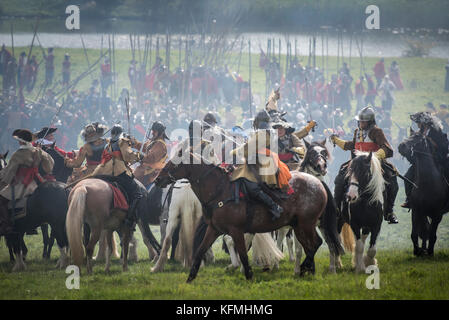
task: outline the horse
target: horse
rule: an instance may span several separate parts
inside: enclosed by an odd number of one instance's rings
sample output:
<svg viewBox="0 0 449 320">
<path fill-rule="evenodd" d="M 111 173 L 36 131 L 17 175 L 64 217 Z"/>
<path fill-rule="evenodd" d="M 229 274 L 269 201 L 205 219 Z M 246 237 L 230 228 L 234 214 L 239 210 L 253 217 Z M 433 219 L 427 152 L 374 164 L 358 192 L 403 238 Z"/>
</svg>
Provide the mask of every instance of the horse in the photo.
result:
<svg viewBox="0 0 449 320">
<path fill-rule="evenodd" d="M 179 241 L 177 251 L 179 252 L 178 256 L 185 267 L 191 267 L 193 258 L 193 242 L 194 232 L 200 222 L 200 219 L 202 215 L 202 207 L 200 202 L 188 183 L 186 184 L 187 180 L 179 180 L 173 187 L 172 199 L 168 213 L 168 221 L 165 234 L 163 238 L 161 253 L 155 265 L 151 270 L 151 272 L 162 272 L 167 259 L 167 254 L 172 242 L 172 236 L 178 226 L 180 226 L 179 235 Z M 175 248 L 171 250 L 174 252 Z"/>
<path fill-rule="evenodd" d="M 346 194 L 346 198 L 343 204 L 342 219 L 349 224 L 356 239 L 354 257 L 356 273 L 364 273 L 367 265 L 377 265 L 377 260 L 375 259 L 377 238 L 380 232 L 383 219 L 383 208 L 385 184 L 382 173 L 381 162 L 371 153 L 355 151 L 355 156 L 349 163 L 347 176 L 349 181 L 349 188 Z M 365 242 L 369 234 L 371 234 L 368 248 L 366 256 L 363 257 Z"/>
<path fill-rule="evenodd" d="M 430 138 L 419 132 L 412 131 L 410 137 L 401 143 L 398 148 L 400 153 L 413 163 L 414 171 L 415 183 L 417 187 L 412 188 L 409 198 L 409 202 L 412 210 L 412 227 L 411 238 L 414 248 L 413 252 L 415 256 L 421 256 L 425 254 L 432 256 L 434 253 L 434 248 L 437 238 L 436 234 L 438 226 L 442 219 L 443 215 L 449 211 L 449 184 L 442 172 L 444 170 L 434 157 L 436 147 Z M 422 246 L 419 248 L 419 237 L 422 241 Z M 427 249 L 426 247 L 427 239 L 429 241 Z M 429 217 L 431 221 L 429 224 Z"/>
<path fill-rule="evenodd" d="M 106 260 L 105 271 L 109 273 L 110 267 L 110 263 L 113 245 L 113 232 L 117 230 L 122 239 L 122 252 L 123 258 L 122 267 L 123 271 L 128 271 L 128 256 L 129 244 L 132 234 L 132 230 L 123 223 L 126 213 L 125 209 L 113 208 L 113 191 L 107 181 L 114 182 L 114 177 L 101 176 L 101 179 L 97 178 L 90 178 L 79 181 L 70 192 L 68 200 L 69 206 L 67 214 L 66 225 L 67 235 L 72 255 L 73 262 L 80 268 L 83 260 L 84 254 L 82 239 L 82 232 L 83 222 L 86 223 L 90 234 L 86 242 L 87 270 L 88 274 L 92 274 L 92 257 L 95 246 L 98 241 L 103 230 L 106 230 L 106 236 L 107 244 L 109 249 L 106 255 Z M 138 205 L 137 210 L 138 222 L 141 223 L 142 219 L 142 212 L 148 212 L 150 199 L 145 188 L 140 182 L 136 181 L 143 196 Z M 148 238 L 150 244 L 158 250 L 160 246 L 151 231 L 147 226 L 147 230 L 141 233 Z"/>
<path fill-rule="evenodd" d="M 247 209 L 249 205 L 248 201 L 244 200 L 236 204 L 233 200 L 233 193 L 228 173 L 222 168 L 210 163 L 206 163 L 191 151 L 187 151 L 191 159 L 196 157 L 195 164 L 176 163 L 170 160 L 162 170 L 156 180 L 156 185 L 163 186 L 183 178 L 188 179 L 195 193 L 203 206 L 203 216 L 208 226 L 205 236 L 194 256 L 194 261 L 187 282 L 193 281 L 198 273 L 202 258 L 206 251 L 220 234 L 228 234 L 232 237 L 244 268 L 246 279 L 251 279 L 253 274 L 248 262 L 244 237 L 244 233 L 259 233 L 270 232 L 288 224 L 294 228 L 295 234 L 305 249 L 306 257 L 301 266 L 298 260 L 294 271 L 302 275 L 308 272 L 315 274 L 315 267 L 314 256 L 322 241 L 315 229 L 316 224 L 319 218 L 325 211 L 327 200 L 327 193 L 321 182 L 313 176 L 298 172 L 292 174 L 290 184 L 294 192 L 287 200 L 278 200 L 284 211 L 280 218 L 274 221 L 267 208 L 257 203 L 251 205 L 253 218 L 247 222 Z M 336 227 L 336 216 L 326 216 L 324 225 L 332 236 L 331 245 L 338 246 Z M 183 150 L 179 150 L 178 157 L 182 156 Z"/>
<path fill-rule="evenodd" d="M 27 250 L 23 240 L 24 235 L 27 231 L 47 223 L 51 226 L 53 235 L 57 242 L 61 254 L 56 267 L 62 268 L 68 265 L 67 253 L 67 249 L 68 244 L 65 232 L 65 221 L 67 209 L 67 193 L 65 189 L 65 184 L 57 181 L 48 181 L 39 185 L 33 193 L 26 199 L 26 215 L 14 221 L 13 232 L 6 235 L 7 242 L 11 247 L 16 257 L 13 271 L 20 271 L 25 270 L 26 266 L 24 260 Z"/>
<path fill-rule="evenodd" d="M 328 202 L 326 206 L 326 210 L 330 210 L 336 212 L 336 205 L 334 201 L 333 196 L 323 178 L 326 176 L 328 167 L 327 163 L 330 158 L 330 154 L 326 146 L 326 140 L 320 141 L 309 142 L 305 140 L 306 152 L 303 160 L 300 166 L 299 171 L 313 175 L 320 180 L 325 188 L 328 192 Z M 339 252 L 342 252 L 342 248 L 335 252 L 333 245 L 329 245 L 330 261 L 329 269 L 330 273 L 335 273 L 337 268 L 341 268 L 342 264 L 339 256 Z M 285 227 L 278 230 L 277 243 L 279 249 L 282 249 L 283 240 L 289 233 L 290 228 Z M 287 242 L 290 260 L 293 261 L 293 240 L 287 238 Z M 327 244 L 331 241 L 325 229 L 319 223 L 318 227 Z M 302 256 L 302 248 L 299 242 L 295 238 L 295 245 L 296 255 Z M 320 220 L 321 223 L 322 216 Z"/>
</svg>

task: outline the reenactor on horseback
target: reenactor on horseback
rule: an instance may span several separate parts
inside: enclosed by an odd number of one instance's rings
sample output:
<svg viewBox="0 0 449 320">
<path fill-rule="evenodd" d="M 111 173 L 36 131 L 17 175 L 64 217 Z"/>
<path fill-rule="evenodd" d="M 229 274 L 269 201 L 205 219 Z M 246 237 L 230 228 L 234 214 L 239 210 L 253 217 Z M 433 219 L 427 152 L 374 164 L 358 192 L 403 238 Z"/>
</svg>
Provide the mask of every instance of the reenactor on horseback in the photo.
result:
<svg viewBox="0 0 449 320">
<path fill-rule="evenodd" d="M 232 173 L 231 181 L 235 181 L 240 180 L 244 185 L 249 196 L 261 202 L 267 206 L 272 214 L 274 219 L 279 218 L 283 210 L 262 188 L 262 183 L 273 189 L 283 189 L 287 187 L 291 176 L 287 166 L 279 160 L 278 154 L 269 149 L 273 133 L 270 131 L 272 127 L 271 118 L 267 111 L 263 110 L 258 113 L 254 119 L 253 126 L 256 131 L 254 133 L 243 146 L 231 151 L 231 155 L 242 155 L 246 161 L 243 164 L 236 167 Z M 256 154 L 250 154 L 251 145 L 256 150 Z"/>
<path fill-rule="evenodd" d="M 106 138 L 103 138 L 105 131 L 107 127 L 97 122 L 86 125 L 81 134 L 85 142 L 85 143 L 80 149 L 76 156 L 72 159 L 68 158 L 65 158 L 65 165 L 70 168 L 80 168 L 86 159 L 86 164 L 80 172 L 80 176 L 77 176 L 75 180 L 82 178 L 88 175 L 93 173 L 96 168 L 101 162 L 103 150 L 108 142 Z"/>
<path fill-rule="evenodd" d="M 144 154 L 144 158 L 138 167 L 134 171 L 135 178 L 143 183 L 148 189 L 157 177 L 162 169 L 164 168 L 167 157 L 167 146 L 165 140 L 169 140 L 165 132 L 166 128 L 163 122 L 157 121 L 152 124 L 151 131 L 151 139 L 143 143 L 139 142 L 135 139 L 131 139 L 132 147 L 136 149 L 141 149 Z"/>
<path fill-rule="evenodd" d="M 381 161 L 383 172 L 383 176 L 386 183 L 384 197 L 384 219 L 390 224 L 394 224 L 398 223 L 397 218 L 393 212 L 394 203 L 398 190 L 398 185 L 396 175 L 396 170 L 391 163 L 385 160 L 393 156 L 393 150 L 386 138 L 384 133 L 381 128 L 377 127 L 376 123 L 374 110 L 370 107 L 364 107 L 355 118 L 358 122 L 358 129 L 355 129 L 353 141 L 346 141 L 341 139 L 336 135 L 331 136 L 332 142 L 344 150 L 357 150 L 365 152 L 372 152 Z M 347 173 L 349 161 L 341 165 L 338 175 L 335 179 L 335 198 L 338 208 L 340 208 L 343 200 L 344 193 L 348 186 Z"/>
<path fill-rule="evenodd" d="M 51 156 L 40 148 L 32 146 L 33 135 L 29 130 L 23 129 L 18 129 L 13 132 L 13 138 L 19 141 L 20 148 L 12 155 L 8 164 L 4 169 L 0 171 L 0 234 L 6 234 L 12 231 L 13 224 L 12 217 L 8 213 L 8 204 L 14 212 L 16 208 L 24 208 L 26 197 L 32 194 L 39 184 L 45 182 L 43 178 L 39 173 L 39 166 L 48 174 L 52 172 L 54 162 Z"/>
<path fill-rule="evenodd" d="M 449 143 L 447 134 L 442 131 L 442 126 L 440 120 L 428 112 L 419 112 L 410 116 L 411 120 L 417 124 L 419 128 L 419 133 L 428 137 L 429 141 L 433 144 L 436 150 L 434 154 L 434 157 L 437 163 L 441 165 L 443 174 L 448 182 L 449 180 Z M 406 201 L 400 206 L 404 208 L 411 208 L 409 201 L 409 197 L 412 190 L 412 183 L 405 183 L 405 187 Z M 404 176 L 413 182 L 415 181 L 414 168 L 414 164 L 412 159 L 406 158 L 412 164 Z M 401 148 L 399 145 L 399 150 L 401 153 Z"/>
<path fill-rule="evenodd" d="M 129 203 L 129 208 L 125 220 L 125 224 L 130 227 L 133 227 L 136 219 L 136 215 L 135 213 L 139 199 L 143 196 L 138 185 L 134 180 L 134 177 L 130 165 L 143 159 L 143 154 L 132 150 L 132 143 L 130 139 L 123 136 L 123 128 L 117 124 L 111 128 L 111 137 L 102 154 L 101 162 L 97 167 L 92 174 L 92 176 L 106 175 L 114 177 L 114 181 L 118 182 L 119 185 L 124 188 L 128 195 Z"/>
</svg>

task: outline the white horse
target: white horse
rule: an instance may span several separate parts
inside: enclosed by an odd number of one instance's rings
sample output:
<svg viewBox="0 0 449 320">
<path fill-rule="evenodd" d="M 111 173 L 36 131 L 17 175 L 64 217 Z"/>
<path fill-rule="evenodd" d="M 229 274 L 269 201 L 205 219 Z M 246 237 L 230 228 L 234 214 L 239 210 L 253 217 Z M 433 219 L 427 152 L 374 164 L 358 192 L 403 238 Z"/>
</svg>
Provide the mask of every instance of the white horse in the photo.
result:
<svg viewBox="0 0 449 320">
<path fill-rule="evenodd" d="M 193 252 L 193 246 L 194 234 L 202 215 L 202 205 L 196 196 L 187 180 L 179 180 L 175 185 L 173 191 L 172 200 L 169 207 L 168 216 L 168 222 L 166 228 L 166 233 L 162 245 L 161 253 L 155 265 L 151 270 L 153 272 L 159 272 L 163 271 L 167 258 L 168 251 L 171 247 L 172 237 L 174 232 L 179 225 L 181 225 L 179 236 L 179 241 L 176 249 L 175 258 L 182 263 L 185 268 L 190 268 L 192 264 Z M 210 249 L 208 255 L 208 260 L 213 260 L 213 255 Z"/>
</svg>

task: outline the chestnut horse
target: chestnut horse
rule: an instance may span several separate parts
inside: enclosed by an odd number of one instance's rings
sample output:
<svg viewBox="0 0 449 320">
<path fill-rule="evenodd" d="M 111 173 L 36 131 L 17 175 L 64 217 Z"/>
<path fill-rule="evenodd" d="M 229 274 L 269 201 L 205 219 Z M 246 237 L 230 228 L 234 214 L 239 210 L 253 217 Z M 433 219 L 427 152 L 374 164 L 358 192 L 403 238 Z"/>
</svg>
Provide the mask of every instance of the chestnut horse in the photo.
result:
<svg viewBox="0 0 449 320">
<path fill-rule="evenodd" d="M 302 264 L 295 267 L 295 273 L 302 275 L 307 272 L 315 273 L 314 255 L 322 243 L 322 241 L 315 228 L 320 217 L 325 211 L 327 200 L 327 193 L 320 180 L 311 175 L 299 172 L 292 173 L 290 184 L 294 192 L 285 200 L 276 200 L 284 210 L 280 218 L 272 221 L 272 215 L 265 206 L 258 203 L 248 204 L 247 200 L 234 201 L 233 190 L 228 174 L 225 170 L 213 164 L 208 164 L 199 159 L 195 164 L 175 163 L 171 160 L 167 164 L 156 180 L 156 185 L 165 186 L 172 182 L 183 178 L 188 179 L 193 190 L 202 204 L 203 208 L 203 215 L 208 226 L 204 238 L 194 256 L 194 261 L 187 282 L 194 280 L 198 272 L 202 258 L 206 251 L 221 234 L 227 234 L 231 236 L 234 242 L 245 272 L 246 279 L 251 279 L 253 274 L 249 265 L 244 238 L 244 233 L 261 233 L 270 232 L 287 225 L 292 226 L 297 238 L 305 250 L 306 257 Z M 336 216 L 324 215 L 324 226 L 333 240 L 330 244 L 336 248 L 339 246 L 336 228 Z M 198 160 L 199 156 L 190 152 L 190 157 Z M 247 211 L 251 211 L 252 218 L 248 218 Z"/>
</svg>

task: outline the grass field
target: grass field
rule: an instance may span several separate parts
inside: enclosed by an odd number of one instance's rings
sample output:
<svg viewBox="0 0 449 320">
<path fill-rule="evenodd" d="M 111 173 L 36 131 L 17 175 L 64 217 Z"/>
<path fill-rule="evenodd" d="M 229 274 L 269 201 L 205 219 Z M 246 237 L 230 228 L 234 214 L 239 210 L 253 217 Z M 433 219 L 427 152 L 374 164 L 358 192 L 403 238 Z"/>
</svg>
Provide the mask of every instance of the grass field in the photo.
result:
<svg viewBox="0 0 449 320">
<path fill-rule="evenodd" d="M 383 224 L 377 247 L 380 273 L 380 290 L 369 290 L 364 286 L 368 274 L 355 275 L 351 269 L 351 258 L 349 253 L 343 257 L 344 269 L 336 275 L 328 274 L 328 251 L 323 245 L 317 255 L 317 272 L 314 277 L 296 278 L 293 273 L 293 264 L 285 258 L 281 263 L 278 271 L 264 273 L 256 267 L 253 281 L 246 281 L 241 273 L 224 271 L 230 259 L 221 249 L 221 243 L 214 244 L 216 263 L 201 269 L 196 280 L 191 284 L 185 284 L 189 272 L 176 263 L 168 264 L 164 273 L 151 274 L 146 251 L 139 237 L 140 262 L 131 264 L 129 272 L 122 273 L 119 261 L 115 259 L 110 276 L 105 274 L 103 263 L 97 263 L 92 276 L 82 274 L 80 290 L 68 290 L 65 286 L 66 275 L 63 270 L 55 270 L 54 266 L 59 253 L 55 248 L 53 252 L 53 259 L 48 263 L 41 260 L 42 244 L 40 235 L 26 238 L 30 251 L 27 262 L 28 270 L 22 273 L 11 273 L 11 265 L 3 240 L 0 245 L 0 299 L 449 299 L 449 220 L 446 215 L 439 227 L 435 256 L 431 258 L 415 258 L 412 254 L 412 246 L 410 238 L 411 223 L 409 213 L 401 209 L 396 210 L 400 223 L 396 225 Z M 440 103 L 449 103 L 449 94 L 443 92 L 444 70 L 445 60 L 430 58 L 397 58 L 406 90 L 396 93 L 396 103 L 393 109 L 393 119 L 400 124 L 406 126 L 410 124 L 408 114 L 425 109 L 423 104 L 432 100 L 437 107 Z M 70 52 L 72 63 L 72 79 L 82 72 L 86 65 L 83 51 L 78 49 L 68 50 L 55 48 L 55 77 L 59 80 L 63 52 Z M 129 87 L 127 71 L 132 54 L 128 51 L 117 50 L 118 88 Z M 264 100 L 264 74 L 258 67 L 258 55 L 253 55 L 252 60 L 253 91 Z M 351 59 L 353 77 L 358 76 L 360 63 L 358 58 Z M 244 58 L 241 69 L 243 78 L 247 80 L 248 62 Z M 330 74 L 336 70 L 336 57 L 329 57 Z M 79 84 L 78 90 L 86 90 L 91 81 L 89 77 Z M 99 50 L 88 50 L 91 63 L 99 54 Z M 401 189 L 396 202 L 396 209 L 404 199 L 401 181 Z M 369 71 L 377 59 L 366 58 L 365 63 Z M 409 85 L 415 79 L 418 88 L 412 90 Z M 177 66 L 177 56 L 173 55 L 172 65 Z M 43 74 L 41 69 L 37 86 L 42 82 Z M 394 59 L 385 59 L 386 67 Z M 16 57 L 22 49 L 16 48 Z M 319 67 L 321 58 L 316 58 Z M 393 136 L 398 131 L 393 127 Z M 241 112 L 235 107 L 234 112 Z M 38 57 L 40 52 L 36 49 Z"/>
</svg>

